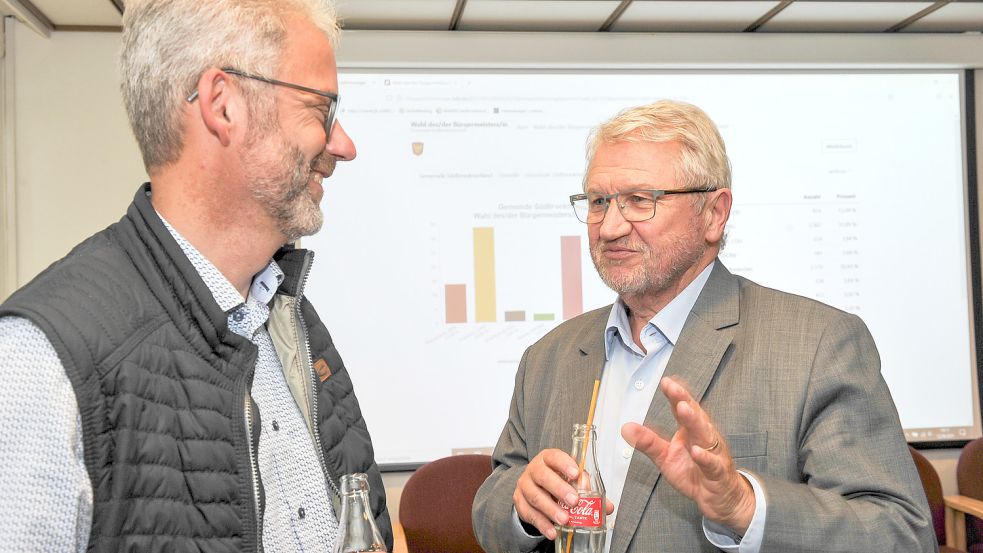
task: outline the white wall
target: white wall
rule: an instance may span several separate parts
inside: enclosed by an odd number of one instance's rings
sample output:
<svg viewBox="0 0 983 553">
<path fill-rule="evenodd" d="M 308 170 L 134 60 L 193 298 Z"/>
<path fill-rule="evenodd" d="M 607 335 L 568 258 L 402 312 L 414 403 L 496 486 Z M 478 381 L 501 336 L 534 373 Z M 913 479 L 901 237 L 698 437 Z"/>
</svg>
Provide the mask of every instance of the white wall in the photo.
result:
<svg viewBox="0 0 983 553">
<path fill-rule="evenodd" d="M 0 188 L 0 301 L 84 238 L 118 219 L 146 176 L 120 100 L 117 70 L 118 33 L 54 33 L 46 39 L 8 18 L 5 55 L 0 76 Z M 338 61 L 342 67 L 493 67 L 690 68 L 839 68 L 864 67 L 983 68 L 983 37 L 976 35 L 707 35 L 443 33 L 353 31 L 344 33 Z M 942 476 L 945 493 L 954 493 L 956 449 L 926 452 Z M 409 473 L 391 473 L 385 479 L 394 513 L 398 517 L 398 499 Z M 983 112 L 983 76 L 977 76 L 977 114 Z M 983 125 L 977 116 L 977 143 L 983 145 Z M 578 53 L 573 63 L 569 52 Z"/>
<path fill-rule="evenodd" d="M 8 69 L 12 64 L 13 112 L 13 148 L 14 194 L 16 198 L 16 225 L 15 288 L 22 285 L 84 238 L 119 219 L 139 185 L 146 177 L 135 142 L 129 128 L 118 90 L 117 56 L 119 37 L 117 33 L 55 33 L 48 40 L 19 23 L 9 27 L 7 39 Z"/>
</svg>

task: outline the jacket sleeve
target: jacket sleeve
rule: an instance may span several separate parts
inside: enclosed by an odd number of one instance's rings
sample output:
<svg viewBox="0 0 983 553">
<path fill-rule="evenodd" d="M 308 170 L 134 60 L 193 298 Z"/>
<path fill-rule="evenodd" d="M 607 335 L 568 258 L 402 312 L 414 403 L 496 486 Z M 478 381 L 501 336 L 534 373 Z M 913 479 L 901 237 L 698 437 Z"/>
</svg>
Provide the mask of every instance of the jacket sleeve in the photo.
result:
<svg viewBox="0 0 983 553">
<path fill-rule="evenodd" d="M 473 504 L 472 517 L 474 532 L 483 549 L 489 553 L 544 551 L 553 543 L 544 538 L 531 549 L 529 539 L 516 525 L 512 515 L 513 505 L 512 496 L 518 480 L 529 460 L 523 416 L 525 400 L 523 386 L 528 356 L 528 350 L 520 362 L 516 377 L 516 382 L 508 419 L 493 453 L 492 460 L 493 472 L 478 490 Z"/>
<path fill-rule="evenodd" d="M 825 551 L 830 552 L 929 552 L 938 550 L 925 495 L 905 441 L 896 409 L 885 381 L 880 373 L 880 361 L 871 335 L 861 320 L 853 315 L 835 318 L 825 329 L 815 353 L 798 434 L 798 460 L 801 482 L 792 482 L 764 474 L 755 474 L 765 489 L 768 511 L 761 552 Z"/>
</svg>

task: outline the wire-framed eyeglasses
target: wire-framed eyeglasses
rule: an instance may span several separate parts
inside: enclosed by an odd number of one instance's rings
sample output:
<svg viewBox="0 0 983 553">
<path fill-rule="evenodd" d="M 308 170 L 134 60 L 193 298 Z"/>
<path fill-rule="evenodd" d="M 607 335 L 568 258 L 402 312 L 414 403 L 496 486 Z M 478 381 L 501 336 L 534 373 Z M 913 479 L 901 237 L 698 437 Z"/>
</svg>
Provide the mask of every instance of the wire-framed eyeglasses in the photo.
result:
<svg viewBox="0 0 983 553">
<path fill-rule="evenodd" d="M 260 81 L 268 84 L 286 87 L 327 98 L 327 112 L 324 118 L 323 125 L 326 138 L 326 142 L 330 142 L 331 135 L 334 125 L 339 97 L 336 93 L 316 89 L 296 84 L 278 80 L 242 71 L 229 67 L 225 67 L 220 69 L 226 73 L 244 78 Z M 194 90 L 186 99 L 189 103 L 194 101 L 198 95 L 198 91 Z"/>
<path fill-rule="evenodd" d="M 570 195 L 569 200 L 578 219 L 582 222 L 588 224 L 596 224 L 603 221 L 611 201 L 615 201 L 623 217 L 630 222 L 639 222 L 648 220 L 654 217 L 656 210 L 657 200 L 660 196 L 682 194 L 703 193 L 716 191 L 715 186 L 706 189 L 688 190 L 673 190 L 643 189 L 623 191 L 610 194 L 585 193 Z"/>
</svg>

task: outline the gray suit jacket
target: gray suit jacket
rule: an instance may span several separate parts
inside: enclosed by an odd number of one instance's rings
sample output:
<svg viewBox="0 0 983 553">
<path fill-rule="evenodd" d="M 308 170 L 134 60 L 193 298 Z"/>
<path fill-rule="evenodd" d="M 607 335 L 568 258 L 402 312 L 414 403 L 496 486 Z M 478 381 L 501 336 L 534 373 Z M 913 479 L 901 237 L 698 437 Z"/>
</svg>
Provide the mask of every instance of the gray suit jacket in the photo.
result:
<svg viewBox="0 0 983 553">
<path fill-rule="evenodd" d="M 766 491 L 767 515 L 761 552 L 921 552 L 938 550 L 926 499 L 907 447 L 893 401 L 880 372 L 880 361 L 870 333 L 859 318 L 811 300 L 765 288 L 730 273 L 718 260 L 676 343 L 665 373 L 681 377 L 724 435 L 737 465 L 755 476 Z M 605 363 L 604 334 L 609 308 L 602 308 L 567 321 L 528 349 L 519 364 L 509 418 L 493 455 L 494 471 L 477 493 L 473 509 L 474 531 L 488 553 L 521 551 L 512 521 L 512 495 L 518 478 L 528 461 L 544 448 L 570 449 L 572 424 L 585 421 L 593 382 Z M 633 454 L 612 536 L 611 553 L 696 552 L 717 550 L 703 536 L 702 517 L 693 503 L 660 479 L 659 468 L 643 453 Z M 657 392 L 644 422 L 669 435 L 677 426 L 664 396 Z M 552 549 L 552 543 L 544 541 L 538 550 Z"/>
</svg>

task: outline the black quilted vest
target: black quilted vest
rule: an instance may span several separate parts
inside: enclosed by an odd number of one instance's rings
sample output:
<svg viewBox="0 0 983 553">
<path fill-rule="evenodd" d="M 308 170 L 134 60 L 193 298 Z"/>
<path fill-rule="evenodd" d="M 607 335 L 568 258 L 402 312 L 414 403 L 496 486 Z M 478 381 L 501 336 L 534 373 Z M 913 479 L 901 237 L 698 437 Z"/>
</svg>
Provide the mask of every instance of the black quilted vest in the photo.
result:
<svg viewBox="0 0 983 553">
<path fill-rule="evenodd" d="M 259 550 L 256 507 L 264 498 L 256 498 L 248 451 L 244 408 L 257 357 L 256 346 L 227 329 L 227 320 L 202 280 L 159 219 L 149 201 L 149 184 L 143 185 L 122 220 L 86 240 L 0 305 L 0 316 L 14 315 L 32 320 L 50 339 L 74 387 L 82 422 L 85 460 L 95 495 L 89 551 L 250 552 Z M 369 473 L 373 510 L 391 551 L 392 537 L 382 480 L 375 462 L 371 442 L 347 372 L 327 330 L 306 299 L 302 304 L 313 360 L 325 361 L 331 376 L 316 386 L 318 426 L 326 468 L 336 486 L 340 475 L 359 471 Z M 301 268 L 309 264 L 309 252 L 284 248 L 275 258 L 287 276 L 277 293 L 294 295 L 302 284 Z"/>
</svg>

